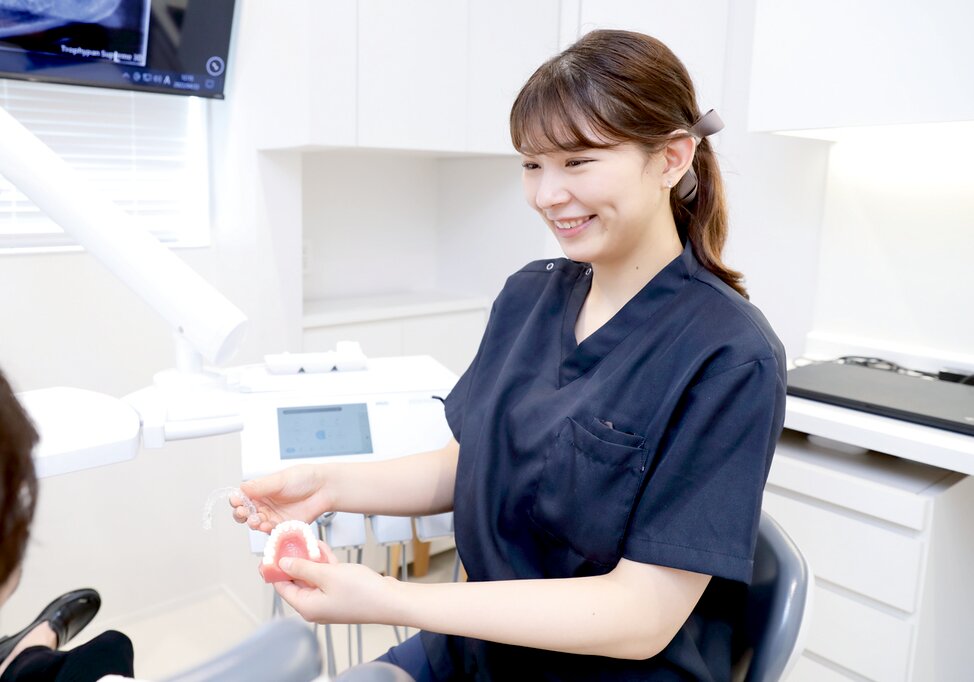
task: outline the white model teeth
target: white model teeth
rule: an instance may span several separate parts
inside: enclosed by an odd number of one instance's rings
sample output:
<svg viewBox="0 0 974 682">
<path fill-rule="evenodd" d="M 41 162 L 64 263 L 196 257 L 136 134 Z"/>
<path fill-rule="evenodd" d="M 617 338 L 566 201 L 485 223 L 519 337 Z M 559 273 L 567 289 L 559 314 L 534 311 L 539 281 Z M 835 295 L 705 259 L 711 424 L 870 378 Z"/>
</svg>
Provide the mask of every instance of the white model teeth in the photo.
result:
<svg viewBox="0 0 974 682">
<path fill-rule="evenodd" d="M 557 228 L 563 230 L 569 230 L 577 227 L 588 221 L 592 217 L 587 217 L 565 221 L 557 220 L 553 221 Z"/>
<path fill-rule="evenodd" d="M 321 556 L 320 549 L 310 525 L 298 520 L 290 520 L 279 523 L 272 531 L 264 549 L 262 563 L 271 566 L 275 565 L 274 559 L 277 553 L 278 544 L 282 535 L 287 532 L 298 531 L 302 534 L 309 558 L 315 561 L 319 560 Z"/>
</svg>

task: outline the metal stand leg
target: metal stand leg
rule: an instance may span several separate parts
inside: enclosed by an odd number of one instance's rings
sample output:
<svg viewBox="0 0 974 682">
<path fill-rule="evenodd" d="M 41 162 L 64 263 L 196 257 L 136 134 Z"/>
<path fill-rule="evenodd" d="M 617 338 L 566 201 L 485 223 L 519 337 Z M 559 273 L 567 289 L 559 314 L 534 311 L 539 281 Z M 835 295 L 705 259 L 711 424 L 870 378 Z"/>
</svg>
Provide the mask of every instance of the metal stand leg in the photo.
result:
<svg viewBox="0 0 974 682">
<path fill-rule="evenodd" d="M 363 635 L 361 623 L 356 625 L 357 635 L 357 643 L 358 663 L 363 664 Z M 364 549 L 360 546 L 357 550 L 357 563 L 361 564 L 363 560 L 363 553 Z M 349 659 L 351 662 L 351 655 Z"/>
<path fill-rule="evenodd" d="M 408 581 L 407 545 L 404 542 L 401 546 L 401 580 L 404 582 Z M 409 635 L 408 626 L 403 625 L 403 633 L 404 639 L 408 639 Z"/>
<path fill-rule="evenodd" d="M 336 667 L 334 645 L 330 624 L 323 625 L 325 637 L 325 647 L 326 671 L 329 679 L 335 677 L 337 673 Z M 318 625 L 315 624 L 314 629 L 317 636 Z"/>
</svg>

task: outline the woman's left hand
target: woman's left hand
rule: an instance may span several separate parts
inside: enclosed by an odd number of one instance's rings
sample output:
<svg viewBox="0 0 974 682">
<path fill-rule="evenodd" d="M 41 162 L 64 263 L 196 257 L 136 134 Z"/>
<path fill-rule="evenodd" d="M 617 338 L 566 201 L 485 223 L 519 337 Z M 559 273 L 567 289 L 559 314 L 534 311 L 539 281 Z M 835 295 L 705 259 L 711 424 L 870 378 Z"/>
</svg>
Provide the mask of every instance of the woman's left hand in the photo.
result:
<svg viewBox="0 0 974 682">
<path fill-rule="evenodd" d="M 394 600 L 399 580 L 382 576 L 366 566 L 354 563 L 319 563 L 304 559 L 286 558 L 280 561 L 279 566 L 297 582 L 279 582 L 274 585 L 279 595 L 307 621 L 319 623 L 376 623 L 391 624 Z"/>
</svg>

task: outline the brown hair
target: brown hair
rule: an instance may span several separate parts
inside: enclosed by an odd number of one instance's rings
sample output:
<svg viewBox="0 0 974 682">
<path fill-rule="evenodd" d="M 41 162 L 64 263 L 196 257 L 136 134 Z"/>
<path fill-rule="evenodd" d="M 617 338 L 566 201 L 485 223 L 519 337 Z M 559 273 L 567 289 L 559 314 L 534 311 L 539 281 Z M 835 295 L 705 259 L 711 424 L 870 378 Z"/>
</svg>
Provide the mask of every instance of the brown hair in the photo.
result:
<svg viewBox="0 0 974 682">
<path fill-rule="evenodd" d="M 4 375 L 0 371 L 0 584 L 5 584 L 23 560 L 37 499 L 37 482 L 31 451 L 38 440 L 38 434 L 24 409 L 19 403 Z"/>
<path fill-rule="evenodd" d="M 659 40 L 639 33 L 614 30 L 591 31 L 559 55 L 542 65 L 523 86 L 511 110 L 510 123 L 513 146 L 522 153 L 537 154 L 555 150 L 572 151 L 588 148 L 608 148 L 627 141 L 642 145 L 650 154 L 661 151 L 677 129 L 687 131 L 700 117 L 693 84 L 683 63 Z M 746 298 L 742 274 L 725 266 L 720 257 L 727 235 L 727 214 L 723 184 L 716 156 L 707 138 L 700 140 L 692 164 L 698 183 L 696 197 L 683 204 L 671 191 L 670 205 L 681 239 L 688 239 L 700 263 Z"/>
</svg>

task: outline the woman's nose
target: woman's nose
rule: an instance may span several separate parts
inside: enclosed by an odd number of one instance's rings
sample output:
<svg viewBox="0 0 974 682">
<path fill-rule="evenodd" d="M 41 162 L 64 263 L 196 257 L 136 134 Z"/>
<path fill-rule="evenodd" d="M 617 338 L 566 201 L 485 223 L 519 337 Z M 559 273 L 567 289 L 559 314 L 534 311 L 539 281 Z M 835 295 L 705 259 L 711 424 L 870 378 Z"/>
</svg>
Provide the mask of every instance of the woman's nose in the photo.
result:
<svg viewBox="0 0 974 682">
<path fill-rule="evenodd" d="M 562 180 L 557 174 L 546 174 L 541 179 L 537 187 L 534 199 L 537 207 L 543 209 L 553 207 L 570 201 L 570 194 Z"/>
</svg>

